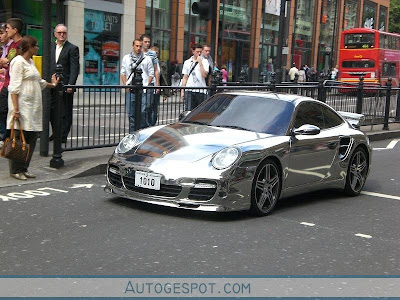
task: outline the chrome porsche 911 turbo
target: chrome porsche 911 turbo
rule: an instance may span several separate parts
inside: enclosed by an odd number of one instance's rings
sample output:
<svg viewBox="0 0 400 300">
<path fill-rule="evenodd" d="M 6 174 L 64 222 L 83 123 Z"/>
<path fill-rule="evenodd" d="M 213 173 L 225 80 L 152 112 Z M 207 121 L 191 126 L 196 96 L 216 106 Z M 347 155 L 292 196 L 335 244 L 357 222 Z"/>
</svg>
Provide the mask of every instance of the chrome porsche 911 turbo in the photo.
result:
<svg viewBox="0 0 400 300">
<path fill-rule="evenodd" d="M 349 195 L 358 195 L 362 189 L 369 172 L 371 157 L 371 147 L 367 136 L 356 127 L 363 115 L 348 113 L 338 113 L 325 104 L 304 96 L 264 92 L 241 91 L 216 94 L 188 114 L 177 123 L 143 129 L 124 137 L 116 148 L 108 163 L 106 192 L 134 200 L 161 205 L 187 209 L 220 212 L 248 210 L 255 215 L 261 216 L 270 213 L 280 198 L 321 189 L 332 188 L 343 190 Z"/>
</svg>

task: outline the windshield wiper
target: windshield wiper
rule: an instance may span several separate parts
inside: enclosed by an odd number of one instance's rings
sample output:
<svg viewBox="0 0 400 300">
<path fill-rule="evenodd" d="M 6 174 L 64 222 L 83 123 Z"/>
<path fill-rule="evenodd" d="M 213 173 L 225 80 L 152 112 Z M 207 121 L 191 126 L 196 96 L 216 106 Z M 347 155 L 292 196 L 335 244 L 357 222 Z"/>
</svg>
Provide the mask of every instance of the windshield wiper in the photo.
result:
<svg viewBox="0 0 400 300">
<path fill-rule="evenodd" d="M 211 126 L 220 127 L 229 128 L 242 130 L 249 131 L 253 131 L 251 130 L 240 126 L 232 125 L 213 125 Z"/>
</svg>

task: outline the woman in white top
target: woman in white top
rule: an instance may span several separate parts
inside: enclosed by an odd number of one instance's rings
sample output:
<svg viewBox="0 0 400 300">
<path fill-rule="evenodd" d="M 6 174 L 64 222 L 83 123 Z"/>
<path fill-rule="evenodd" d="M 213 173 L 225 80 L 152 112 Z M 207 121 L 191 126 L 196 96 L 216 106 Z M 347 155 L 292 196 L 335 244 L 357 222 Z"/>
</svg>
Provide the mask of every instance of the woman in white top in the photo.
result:
<svg viewBox="0 0 400 300">
<path fill-rule="evenodd" d="M 298 83 L 299 82 L 305 82 L 306 80 L 306 74 L 304 66 L 303 65 L 299 71 Z"/>
<path fill-rule="evenodd" d="M 58 84 L 58 80 L 53 73 L 51 84 L 42 79 L 32 60 L 33 55 L 36 55 L 38 51 L 37 39 L 31 36 L 24 36 L 19 45 L 19 50 L 20 54 L 11 61 L 10 68 L 10 78 L 8 104 L 9 109 L 7 120 L 7 129 L 10 129 L 12 119 L 18 120 L 23 129 L 26 141 L 30 146 L 30 151 L 26 162 L 22 162 L 11 160 L 9 161 L 10 169 L 10 176 L 20 180 L 27 180 L 27 178 L 35 178 L 35 175 L 28 172 L 30 162 L 36 143 L 39 133 L 42 129 L 42 90 L 46 87 L 53 88 Z M 19 129 L 18 122 L 15 122 L 14 129 Z"/>
</svg>

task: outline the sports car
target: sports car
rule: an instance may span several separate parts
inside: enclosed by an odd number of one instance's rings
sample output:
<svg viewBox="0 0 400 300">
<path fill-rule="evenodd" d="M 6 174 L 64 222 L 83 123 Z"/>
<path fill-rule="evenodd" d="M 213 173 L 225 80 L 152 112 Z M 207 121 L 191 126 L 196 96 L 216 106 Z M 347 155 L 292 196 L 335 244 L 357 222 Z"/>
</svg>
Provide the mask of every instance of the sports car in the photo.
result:
<svg viewBox="0 0 400 300">
<path fill-rule="evenodd" d="M 248 210 L 254 215 L 261 216 L 269 214 L 281 198 L 327 188 L 339 189 L 352 196 L 358 195 L 363 187 L 369 172 L 372 152 L 368 137 L 358 127 L 364 116 L 352 113 L 338 113 L 326 104 L 304 96 L 268 92 L 237 91 L 216 94 L 184 116 L 176 123 L 146 128 L 123 137 L 108 163 L 106 192 L 137 201 L 185 209 L 221 212 Z"/>
</svg>

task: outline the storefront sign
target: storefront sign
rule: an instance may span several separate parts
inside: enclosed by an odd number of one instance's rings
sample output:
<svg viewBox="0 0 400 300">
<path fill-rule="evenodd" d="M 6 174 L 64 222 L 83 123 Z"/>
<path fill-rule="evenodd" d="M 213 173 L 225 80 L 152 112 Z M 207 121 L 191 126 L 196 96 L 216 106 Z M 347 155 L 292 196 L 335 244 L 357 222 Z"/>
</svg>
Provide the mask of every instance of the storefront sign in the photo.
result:
<svg viewBox="0 0 400 300">
<path fill-rule="evenodd" d="M 91 84 L 96 85 L 100 84 L 107 85 L 115 85 L 119 84 L 119 74 L 120 44 L 121 16 L 117 14 L 85 9 L 85 16 L 84 65 L 85 66 L 83 80 L 84 84 Z"/>
</svg>

